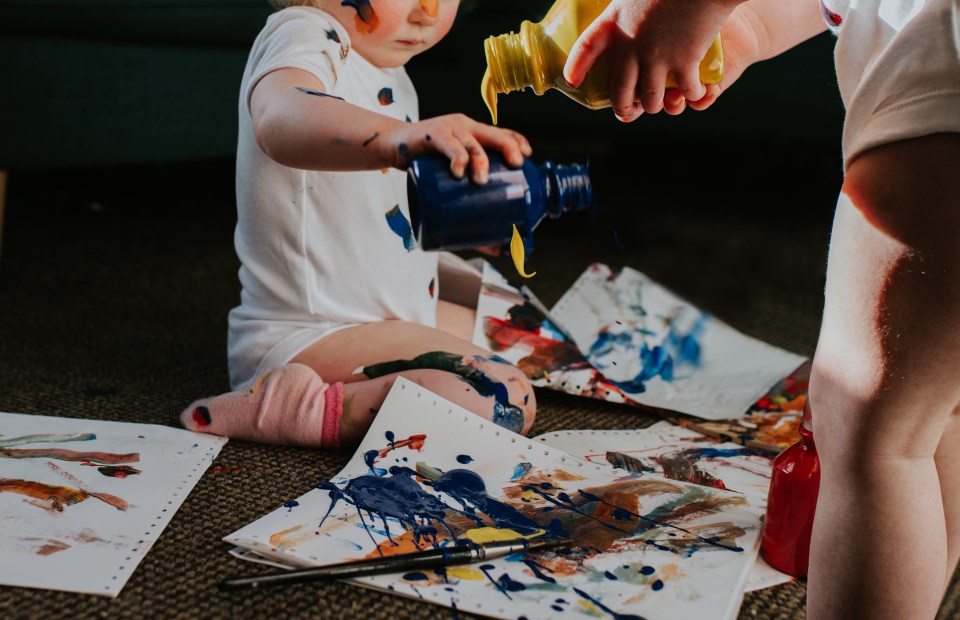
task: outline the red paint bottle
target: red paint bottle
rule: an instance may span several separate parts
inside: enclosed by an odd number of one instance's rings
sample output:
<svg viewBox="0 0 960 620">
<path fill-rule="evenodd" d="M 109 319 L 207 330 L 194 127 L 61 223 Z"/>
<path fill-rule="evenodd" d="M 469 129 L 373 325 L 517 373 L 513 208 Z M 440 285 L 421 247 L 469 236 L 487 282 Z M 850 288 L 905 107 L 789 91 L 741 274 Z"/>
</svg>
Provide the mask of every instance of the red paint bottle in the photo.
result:
<svg viewBox="0 0 960 620">
<path fill-rule="evenodd" d="M 761 554 L 770 566 L 795 577 L 806 578 L 808 569 L 811 534 L 820 480 L 820 466 L 812 431 L 810 402 L 808 398 L 805 404 L 802 422 L 799 428 L 800 439 L 777 456 L 773 462 L 773 471 L 761 541 Z"/>
</svg>

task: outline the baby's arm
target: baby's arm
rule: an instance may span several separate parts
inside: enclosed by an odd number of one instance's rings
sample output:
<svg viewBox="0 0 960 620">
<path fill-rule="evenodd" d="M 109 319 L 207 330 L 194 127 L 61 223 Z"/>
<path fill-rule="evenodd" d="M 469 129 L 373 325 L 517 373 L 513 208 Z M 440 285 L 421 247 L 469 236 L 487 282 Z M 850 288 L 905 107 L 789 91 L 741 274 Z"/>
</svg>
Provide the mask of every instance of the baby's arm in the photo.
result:
<svg viewBox="0 0 960 620">
<path fill-rule="evenodd" d="M 250 107 L 256 139 L 261 149 L 274 160 L 289 167 L 311 170 L 373 170 L 391 167 L 404 169 L 411 158 L 429 152 L 439 152 L 451 159 L 451 171 L 460 178 L 469 167 L 473 181 L 486 182 L 489 161 L 482 147 L 490 147 L 503 152 L 507 163 L 516 166 L 522 165 L 523 157 L 531 155 L 531 147 L 525 138 L 518 133 L 477 122 L 463 115 L 446 115 L 415 123 L 404 122 L 359 107 L 326 93 L 324 86 L 314 75 L 298 69 L 286 68 L 269 73 L 260 80 L 251 94 Z"/>
</svg>

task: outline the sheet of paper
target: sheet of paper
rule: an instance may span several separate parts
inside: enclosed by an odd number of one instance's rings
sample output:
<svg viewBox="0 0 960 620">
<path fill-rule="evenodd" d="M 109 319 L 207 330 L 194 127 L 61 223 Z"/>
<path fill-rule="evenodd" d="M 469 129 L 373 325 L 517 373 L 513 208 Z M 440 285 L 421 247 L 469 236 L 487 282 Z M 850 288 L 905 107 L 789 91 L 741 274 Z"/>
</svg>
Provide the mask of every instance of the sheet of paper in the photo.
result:
<svg viewBox="0 0 960 620">
<path fill-rule="evenodd" d="M 553 389 L 574 395 L 600 399 L 619 403 L 634 404 L 619 388 L 608 381 L 593 367 L 576 345 L 565 334 L 562 328 L 552 319 L 531 291 L 522 291 L 513 287 L 490 263 L 482 264 L 482 281 L 477 306 L 477 316 L 472 340 L 474 344 L 489 349 L 522 369 L 534 386 Z"/>
<path fill-rule="evenodd" d="M 761 507 L 742 494 L 650 476 L 640 476 L 580 459 L 497 427 L 406 380 L 398 379 L 356 454 L 338 475 L 249 525 L 224 537 L 225 541 L 295 566 L 313 566 L 407 552 L 434 545 L 546 536 L 571 538 L 572 548 L 517 556 L 437 571 L 416 571 L 357 579 L 358 584 L 498 618 L 596 617 L 624 613 L 659 619 L 735 618 L 749 570 L 756 555 Z"/>
<path fill-rule="evenodd" d="M 0 413 L 0 557 L 0 584 L 116 596 L 134 571 L 227 439 L 163 426 L 6 413 Z"/>
<path fill-rule="evenodd" d="M 641 404 L 713 420 L 740 418 L 768 389 L 801 365 L 805 358 L 744 335 L 679 298 L 638 271 L 628 268 L 615 272 L 605 265 L 594 262 L 549 312 L 562 325 L 595 369 L 631 399 Z"/>
<path fill-rule="evenodd" d="M 642 475 L 661 476 L 741 493 L 750 496 L 752 503 L 765 507 L 770 482 L 772 457 L 766 454 L 737 444 L 715 440 L 694 431 L 662 421 L 639 430 L 583 430 L 546 433 L 533 438 L 544 444 L 593 463 L 602 464 L 623 469 Z M 759 556 L 748 578 L 747 592 L 789 582 L 793 578 L 770 567 Z"/>
</svg>

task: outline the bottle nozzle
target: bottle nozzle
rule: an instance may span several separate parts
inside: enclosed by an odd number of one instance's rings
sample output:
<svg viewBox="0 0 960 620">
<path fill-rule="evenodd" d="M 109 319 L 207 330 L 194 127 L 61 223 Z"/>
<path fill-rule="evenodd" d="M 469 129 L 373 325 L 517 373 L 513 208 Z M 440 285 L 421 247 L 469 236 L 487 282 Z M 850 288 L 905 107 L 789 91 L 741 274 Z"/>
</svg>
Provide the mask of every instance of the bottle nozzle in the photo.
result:
<svg viewBox="0 0 960 620">
<path fill-rule="evenodd" d="M 551 199 L 549 203 L 551 207 L 548 213 L 552 218 L 558 218 L 562 213 L 585 210 L 591 207 L 593 200 L 592 186 L 587 167 L 581 164 L 557 165 L 552 162 L 546 162 L 543 167 L 549 181 L 547 190 Z"/>
</svg>

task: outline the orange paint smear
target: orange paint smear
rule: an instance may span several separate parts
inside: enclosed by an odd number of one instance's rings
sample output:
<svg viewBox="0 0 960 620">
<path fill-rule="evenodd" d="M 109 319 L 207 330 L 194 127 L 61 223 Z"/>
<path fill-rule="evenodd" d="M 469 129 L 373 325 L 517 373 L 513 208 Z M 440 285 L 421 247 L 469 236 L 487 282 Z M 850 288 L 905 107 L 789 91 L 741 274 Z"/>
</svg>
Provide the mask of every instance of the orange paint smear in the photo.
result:
<svg viewBox="0 0 960 620">
<path fill-rule="evenodd" d="M 413 450 L 418 451 L 422 450 L 426 439 L 426 434 L 416 434 L 402 440 L 393 442 L 392 445 L 381 449 L 378 453 L 379 459 L 384 457 L 395 448 L 408 447 Z"/>
<path fill-rule="evenodd" d="M 438 14 L 439 4 L 439 0 L 420 0 L 420 6 L 424 13 L 431 17 L 436 17 Z"/>
<path fill-rule="evenodd" d="M 120 498 L 109 494 L 92 492 L 81 489 L 74 489 L 70 487 L 58 486 L 32 481 L 17 479 L 0 479 L 0 492 L 16 493 L 39 501 L 30 503 L 51 511 L 62 512 L 64 507 L 84 501 L 89 497 L 93 497 L 113 506 L 120 510 L 125 510 L 128 506 L 127 502 Z"/>
</svg>

